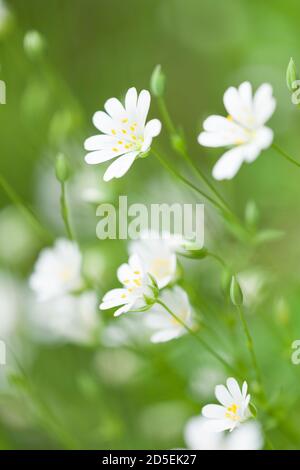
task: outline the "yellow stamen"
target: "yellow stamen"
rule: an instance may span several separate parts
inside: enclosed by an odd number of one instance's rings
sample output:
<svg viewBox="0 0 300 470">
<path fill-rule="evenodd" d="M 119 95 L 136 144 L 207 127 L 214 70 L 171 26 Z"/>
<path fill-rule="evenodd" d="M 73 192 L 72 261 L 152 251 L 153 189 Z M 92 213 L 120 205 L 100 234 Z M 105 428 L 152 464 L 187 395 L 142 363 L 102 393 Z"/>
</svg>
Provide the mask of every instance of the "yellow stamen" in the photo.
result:
<svg viewBox="0 0 300 470">
<path fill-rule="evenodd" d="M 116 130 L 115 129 L 111 129 L 113 130 L 111 131 L 113 135 L 116 135 Z"/>
</svg>

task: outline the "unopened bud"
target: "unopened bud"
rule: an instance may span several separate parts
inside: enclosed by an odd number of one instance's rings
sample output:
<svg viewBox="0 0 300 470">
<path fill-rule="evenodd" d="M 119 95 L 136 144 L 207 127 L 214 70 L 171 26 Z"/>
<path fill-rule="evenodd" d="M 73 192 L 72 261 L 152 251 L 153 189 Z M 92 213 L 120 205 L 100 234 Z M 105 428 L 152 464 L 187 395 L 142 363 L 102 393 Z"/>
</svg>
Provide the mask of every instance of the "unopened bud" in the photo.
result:
<svg viewBox="0 0 300 470">
<path fill-rule="evenodd" d="M 165 84 L 166 78 L 161 69 L 161 65 L 157 65 L 154 70 L 151 77 L 150 82 L 150 87 L 151 91 L 154 96 L 159 97 L 163 96 L 165 87 Z"/>
</svg>

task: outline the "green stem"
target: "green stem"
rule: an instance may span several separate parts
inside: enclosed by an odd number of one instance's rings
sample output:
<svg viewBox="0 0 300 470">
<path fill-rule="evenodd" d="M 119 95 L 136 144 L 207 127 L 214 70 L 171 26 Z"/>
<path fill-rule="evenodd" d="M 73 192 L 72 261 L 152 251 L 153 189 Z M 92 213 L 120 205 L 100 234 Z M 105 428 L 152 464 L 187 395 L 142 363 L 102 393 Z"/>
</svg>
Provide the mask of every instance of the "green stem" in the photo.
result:
<svg viewBox="0 0 300 470">
<path fill-rule="evenodd" d="M 170 166 L 162 156 L 152 147 L 152 151 L 161 164 L 167 169 L 169 173 L 170 173 L 187 186 L 191 189 L 199 194 L 206 199 L 219 210 L 222 212 L 224 210 L 223 206 L 219 204 L 219 203 L 206 193 L 200 189 L 188 180 L 183 176 L 176 170 Z"/>
<path fill-rule="evenodd" d="M 61 194 L 60 201 L 61 209 L 61 213 L 65 226 L 67 234 L 70 240 L 74 240 L 74 236 L 70 222 L 69 213 L 66 198 L 65 183 L 61 181 Z"/>
<path fill-rule="evenodd" d="M 237 376 L 239 376 L 239 373 L 220 355 L 196 333 L 180 318 L 160 299 L 157 299 L 157 303 L 161 305 L 178 323 L 184 327 L 186 331 L 194 337 L 201 345 L 204 349 L 205 349 L 217 360 L 225 367 L 231 371 Z"/>
<path fill-rule="evenodd" d="M 230 208 L 223 197 L 216 189 L 209 179 L 201 169 L 195 164 L 193 160 L 184 148 L 179 150 L 177 150 L 180 154 L 185 160 L 192 169 L 197 176 L 201 179 L 225 207 L 228 212 L 232 212 Z M 167 128 L 171 135 L 175 135 L 178 133 L 170 115 L 163 97 L 158 97 L 158 103 L 161 114 Z"/>
<path fill-rule="evenodd" d="M 257 381 L 261 388 L 262 393 L 263 391 L 262 378 L 256 357 L 253 340 L 246 320 L 244 312 L 243 307 L 239 305 L 236 306 L 236 307 L 239 314 L 242 325 L 247 339 L 247 347 L 249 351 L 253 367 L 255 371 Z"/>
<path fill-rule="evenodd" d="M 0 185 L 5 193 L 11 201 L 18 209 L 24 217 L 33 228 L 43 240 L 48 241 L 46 242 L 52 241 L 52 236 L 48 232 L 42 225 L 34 214 L 22 201 L 18 194 L 14 190 L 4 177 L 4 176 L 0 174 Z"/>
<path fill-rule="evenodd" d="M 300 162 L 299 162 L 292 157 L 283 150 L 276 144 L 273 143 L 272 146 L 273 149 L 275 150 L 282 156 L 287 160 L 298 167 L 300 167 Z"/>
<path fill-rule="evenodd" d="M 224 269 L 227 269 L 228 268 L 224 260 L 218 255 L 212 252 L 208 251 L 207 252 L 207 256 L 211 256 L 210 257 L 215 259 Z"/>
</svg>

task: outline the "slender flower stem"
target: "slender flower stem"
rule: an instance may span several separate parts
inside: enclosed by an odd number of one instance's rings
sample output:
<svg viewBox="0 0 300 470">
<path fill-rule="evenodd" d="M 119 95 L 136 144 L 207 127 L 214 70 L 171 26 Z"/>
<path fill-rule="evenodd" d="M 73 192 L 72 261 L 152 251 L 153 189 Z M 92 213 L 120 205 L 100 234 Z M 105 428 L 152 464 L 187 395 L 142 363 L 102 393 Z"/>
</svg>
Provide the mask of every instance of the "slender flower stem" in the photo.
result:
<svg viewBox="0 0 300 470">
<path fill-rule="evenodd" d="M 66 197 L 65 184 L 64 182 L 61 182 L 61 194 L 60 201 L 61 209 L 61 213 L 65 226 L 67 234 L 70 240 L 74 240 L 74 236 L 70 222 L 69 214 Z"/>
<path fill-rule="evenodd" d="M 210 251 L 207 251 L 207 256 L 209 256 L 219 262 L 220 265 L 225 269 L 227 269 L 227 266 L 224 260 L 218 255 Z"/>
<path fill-rule="evenodd" d="M 240 317 L 241 321 L 247 340 L 247 347 L 251 356 L 252 364 L 256 374 L 256 379 L 260 386 L 263 392 L 262 379 L 256 356 L 254 349 L 254 346 L 251 334 L 246 320 L 243 308 L 241 305 L 237 305 L 236 307 Z"/>
<path fill-rule="evenodd" d="M 209 179 L 195 163 L 188 153 L 184 147 L 178 151 L 183 157 L 188 164 L 192 169 L 197 176 L 203 181 L 229 212 L 232 212 L 222 195 L 219 193 Z M 167 108 L 165 101 L 163 97 L 158 97 L 158 103 L 160 111 L 167 128 L 171 135 L 176 135 L 177 131 Z"/>
<path fill-rule="evenodd" d="M 187 332 L 193 336 L 201 345 L 204 349 L 205 349 L 217 360 L 224 366 L 228 369 L 235 373 L 236 376 L 239 376 L 239 373 L 220 355 L 196 333 L 180 318 L 160 299 L 157 299 L 157 303 L 161 305 L 175 320 L 185 328 Z"/>
<path fill-rule="evenodd" d="M 196 186 L 179 173 L 179 172 L 169 165 L 163 157 L 152 147 L 152 151 L 161 164 L 174 176 L 182 182 L 191 189 L 199 194 L 205 198 L 213 205 L 218 209 L 221 211 L 224 211 L 224 207 L 220 204 L 205 192 L 201 190 Z"/>
<path fill-rule="evenodd" d="M 11 201 L 19 210 L 23 215 L 28 222 L 34 229 L 42 239 L 48 242 L 52 241 L 52 237 L 48 232 L 42 225 L 30 208 L 25 205 L 19 196 L 1 173 L 0 175 L 0 186 Z"/>
<path fill-rule="evenodd" d="M 283 150 L 276 144 L 273 143 L 272 146 L 273 149 L 275 150 L 282 156 L 287 160 L 298 167 L 300 167 L 300 162 L 299 162 L 292 157 Z"/>
<path fill-rule="evenodd" d="M 167 171 L 195 192 L 199 194 L 203 197 L 207 199 L 215 208 L 219 210 L 221 214 L 227 221 L 230 220 L 243 237 L 243 239 L 249 239 L 249 233 L 245 229 L 240 223 L 240 222 L 237 218 L 232 212 L 228 212 L 228 210 L 221 204 L 204 191 L 200 189 L 186 178 L 183 176 L 166 161 L 154 147 L 150 148 L 154 154 L 159 161 L 164 167 Z"/>
</svg>

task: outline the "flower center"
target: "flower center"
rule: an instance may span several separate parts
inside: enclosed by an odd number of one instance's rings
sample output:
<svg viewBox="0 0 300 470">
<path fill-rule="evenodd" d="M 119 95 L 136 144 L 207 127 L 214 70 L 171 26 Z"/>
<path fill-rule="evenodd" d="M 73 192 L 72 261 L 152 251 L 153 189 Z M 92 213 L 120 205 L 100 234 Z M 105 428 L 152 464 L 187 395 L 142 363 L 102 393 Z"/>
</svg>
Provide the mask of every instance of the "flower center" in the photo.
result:
<svg viewBox="0 0 300 470">
<path fill-rule="evenodd" d="M 140 151 L 142 147 L 144 140 L 143 136 L 138 133 L 138 126 L 137 122 L 131 121 L 127 118 L 123 118 L 120 122 L 118 130 L 112 128 L 111 132 L 115 139 L 112 149 L 114 153 L 134 151 Z"/>
<path fill-rule="evenodd" d="M 69 281 L 71 279 L 72 273 L 70 269 L 69 268 L 65 268 L 61 270 L 59 274 L 60 279 L 65 282 Z"/>
<path fill-rule="evenodd" d="M 239 406 L 237 404 L 233 403 L 233 404 L 228 407 L 227 407 L 226 411 L 225 416 L 233 421 L 238 421 L 240 420 L 240 416 L 238 413 Z"/>
</svg>

